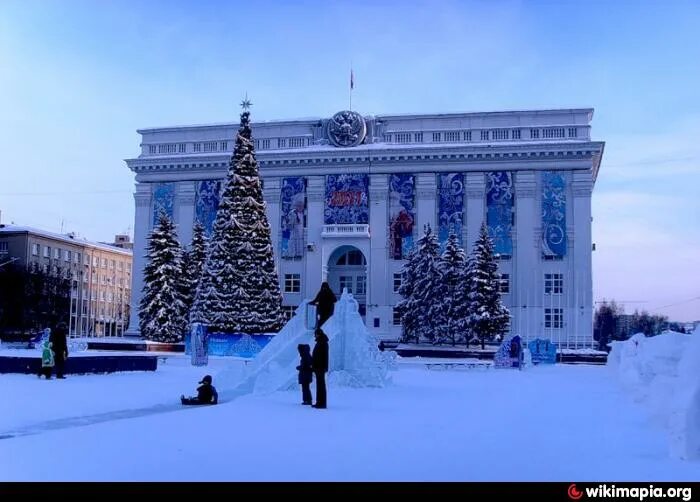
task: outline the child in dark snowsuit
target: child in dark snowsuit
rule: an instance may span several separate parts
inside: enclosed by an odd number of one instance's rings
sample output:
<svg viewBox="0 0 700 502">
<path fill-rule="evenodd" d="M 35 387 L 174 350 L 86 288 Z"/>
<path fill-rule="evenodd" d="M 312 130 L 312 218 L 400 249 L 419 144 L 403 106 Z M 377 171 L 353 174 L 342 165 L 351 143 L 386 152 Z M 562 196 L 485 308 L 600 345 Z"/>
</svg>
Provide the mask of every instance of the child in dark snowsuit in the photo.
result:
<svg viewBox="0 0 700 502">
<path fill-rule="evenodd" d="M 312 405 L 312 397 L 310 387 L 313 378 L 312 359 L 309 344 L 298 344 L 298 350 L 300 357 L 300 364 L 295 368 L 299 371 L 298 380 L 302 387 L 303 405 Z"/>
<path fill-rule="evenodd" d="M 189 397 L 181 396 L 181 401 L 183 405 L 218 404 L 218 394 L 215 388 L 212 384 L 212 376 L 207 375 L 198 383 L 202 384 L 197 388 L 198 396 L 196 397 Z"/>
</svg>

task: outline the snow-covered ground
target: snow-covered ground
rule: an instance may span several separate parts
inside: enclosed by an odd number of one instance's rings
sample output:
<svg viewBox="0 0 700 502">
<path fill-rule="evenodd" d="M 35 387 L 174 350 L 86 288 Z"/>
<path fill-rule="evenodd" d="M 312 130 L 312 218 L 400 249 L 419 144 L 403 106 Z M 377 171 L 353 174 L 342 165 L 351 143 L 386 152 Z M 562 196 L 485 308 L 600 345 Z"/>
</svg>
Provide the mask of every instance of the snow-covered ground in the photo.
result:
<svg viewBox="0 0 700 502">
<path fill-rule="evenodd" d="M 178 395 L 191 393 L 204 372 L 214 375 L 227 364 L 244 364 L 212 358 L 210 368 L 192 368 L 184 356 L 173 356 L 154 373 L 77 376 L 48 381 L 25 375 L 0 375 L 0 390 L 4 403 L 0 417 L 0 473 L 0 480 L 513 480 L 597 480 L 698 480 L 700 464 L 670 459 L 665 432 L 612 381 L 606 367 L 561 365 L 523 370 L 428 371 L 414 362 L 399 364 L 391 387 L 368 389 L 330 388 L 328 410 L 317 410 L 301 406 L 299 392 L 279 392 L 266 396 L 222 396 L 225 402 L 215 407 L 179 407 Z"/>
</svg>

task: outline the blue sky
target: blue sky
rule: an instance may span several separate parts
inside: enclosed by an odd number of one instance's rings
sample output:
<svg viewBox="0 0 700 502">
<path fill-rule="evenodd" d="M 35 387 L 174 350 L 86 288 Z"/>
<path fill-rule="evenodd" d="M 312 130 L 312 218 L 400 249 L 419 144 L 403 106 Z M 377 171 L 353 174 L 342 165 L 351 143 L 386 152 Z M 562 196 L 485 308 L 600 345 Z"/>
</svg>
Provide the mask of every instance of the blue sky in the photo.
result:
<svg viewBox="0 0 700 502">
<path fill-rule="evenodd" d="M 0 5 L 0 206 L 3 219 L 53 230 L 73 230 L 88 238 L 105 240 L 133 225 L 133 176 L 122 160 L 138 155 L 137 127 L 237 121 L 239 100 L 247 90 L 254 103 L 253 116 L 256 120 L 329 115 L 347 106 L 349 65 L 352 60 L 356 84 L 352 108 L 371 114 L 469 111 L 594 106 L 593 137 L 608 143 L 594 194 L 594 286 L 596 299 L 613 298 L 627 302 L 626 309 L 647 308 L 681 320 L 700 319 L 700 115 L 700 2 L 553 1 L 503 2 L 321 1 L 233 2 L 1 0 Z"/>
</svg>

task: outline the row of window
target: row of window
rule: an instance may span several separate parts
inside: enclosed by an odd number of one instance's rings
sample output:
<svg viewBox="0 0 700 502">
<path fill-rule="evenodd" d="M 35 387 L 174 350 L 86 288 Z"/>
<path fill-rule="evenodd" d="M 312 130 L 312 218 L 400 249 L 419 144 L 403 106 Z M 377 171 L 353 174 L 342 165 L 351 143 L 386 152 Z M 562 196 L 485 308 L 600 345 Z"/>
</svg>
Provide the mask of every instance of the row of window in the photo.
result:
<svg viewBox="0 0 700 502">
<path fill-rule="evenodd" d="M 165 154 L 204 153 L 221 152 L 225 152 L 229 151 L 230 141 L 205 141 L 207 142 L 185 143 L 157 144 L 148 145 L 148 155 Z M 254 140 L 256 150 L 299 148 L 311 145 L 313 140 L 311 136 L 298 136 L 296 137 L 266 138 Z"/>
<path fill-rule="evenodd" d="M 59 261 L 62 257 L 65 262 L 71 262 L 78 264 L 81 262 L 81 253 L 68 250 L 63 250 L 49 246 L 43 246 L 43 258 L 52 258 Z M 95 268 L 100 266 L 105 269 L 109 269 L 123 271 L 125 268 L 125 262 L 104 258 L 101 259 L 96 256 L 92 256 L 92 264 Z M 33 256 L 39 256 L 42 248 L 39 244 L 34 243 L 31 247 L 31 252 Z M 90 265 L 90 255 L 82 255 L 84 265 Z M 7 243 L 0 243 L 0 246 Z"/>
<path fill-rule="evenodd" d="M 551 127 L 547 128 L 529 128 L 530 139 L 538 139 L 542 138 L 547 139 L 565 138 L 568 131 L 568 138 L 576 138 L 578 130 L 576 127 L 565 128 L 559 127 Z M 497 129 L 484 129 L 480 131 L 480 141 L 522 140 L 522 129 L 511 129 L 499 128 Z M 473 138 L 471 129 L 462 131 L 438 131 L 432 132 L 432 143 L 471 142 Z M 392 133 L 386 133 L 383 138 L 385 142 L 390 143 L 404 144 L 409 143 L 422 143 L 424 140 L 423 132 L 396 132 Z"/>
<path fill-rule="evenodd" d="M 544 328 L 559 329 L 564 328 L 564 315 L 563 308 L 544 308 Z M 392 323 L 395 326 L 401 326 L 401 318 L 400 313 L 395 306 L 392 313 L 393 314 Z M 375 327 L 379 327 L 377 321 L 375 318 Z"/>
<path fill-rule="evenodd" d="M 544 291 L 546 295 L 559 294 L 563 294 L 563 273 L 548 273 L 544 275 Z M 500 274 L 500 294 L 510 294 L 510 274 Z M 402 283 L 402 273 L 393 273 L 393 292 L 398 293 Z"/>
</svg>

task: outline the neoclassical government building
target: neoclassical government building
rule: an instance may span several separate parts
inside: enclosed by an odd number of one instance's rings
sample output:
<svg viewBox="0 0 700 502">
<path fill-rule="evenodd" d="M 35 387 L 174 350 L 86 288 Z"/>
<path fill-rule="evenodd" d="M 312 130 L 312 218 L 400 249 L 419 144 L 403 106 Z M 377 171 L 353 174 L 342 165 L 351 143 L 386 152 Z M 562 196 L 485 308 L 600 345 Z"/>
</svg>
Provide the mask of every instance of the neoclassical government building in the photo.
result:
<svg viewBox="0 0 700 502">
<path fill-rule="evenodd" d="M 511 331 L 527 338 L 546 337 L 566 348 L 592 344 L 591 197 L 605 145 L 591 139 L 592 108 L 550 110 L 374 116 L 346 110 L 325 118 L 252 123 L 285 308 L 290 313 L 303 299 L 313 297 L 324 279 L 338 292 L 346 287 L 358 300 L 368 328 L 381 337 L 393 339 L 400 337 L 400 322 L 393 308 L 399 300 L 400 269 L 426 224 L 432 225 L 442 244 L 453 231 L 468 252 L 485 220 L 498 253 L 503 297 L 512 314 Z M 237 123 L 141 129 L 140 156 L 125 161 L 136 177 L 132 312 L 137 312 L 142 284 L 146 239 L 160 210 L 174 218 L 181 242 L 189 244 L 194 222 L 200 222 L 210 233 L 238 125 Z M 137 315 L 131 316 L 130 334 L 138 334 Z"/>
</svg>

